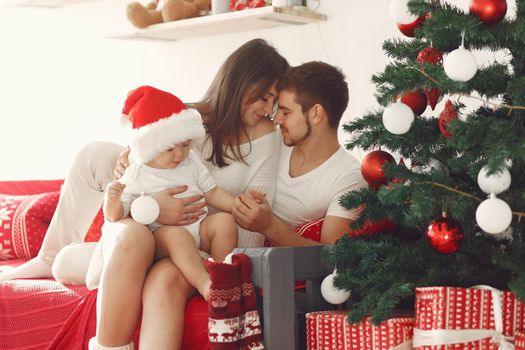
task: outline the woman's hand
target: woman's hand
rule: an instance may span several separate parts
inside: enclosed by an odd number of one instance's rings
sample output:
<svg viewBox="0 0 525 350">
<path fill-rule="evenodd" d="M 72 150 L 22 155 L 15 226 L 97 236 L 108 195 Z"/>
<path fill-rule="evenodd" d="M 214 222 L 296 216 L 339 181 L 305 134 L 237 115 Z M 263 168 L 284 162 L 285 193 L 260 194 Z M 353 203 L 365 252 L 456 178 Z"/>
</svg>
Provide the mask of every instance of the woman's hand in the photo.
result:
<svg viewBox="0 0 525 350">
<path fill-rule="evenodd" d="M 201 195 L 195 195 L 175 198 L 174 195 L 181 194 L 187 190 L 187 186 L 178 186 L 178 187 L 166 189 L 157 193 L 153 197 L 159 205 L 160 209 L 160 214 L 156 221 L 161 224 L 166 225 L 187 225 L 196 222 L 200 216 L 206 213 L 206 211 L 202 209 L 206 206 L 206 202 L 199 202 L 204 197 Z"/>
<path fill-rule="evenodd" d="M 118 158 L 117 163 L 114 170 L 113 171 L 113 175 L 116 180 L 120 179 L 129 165 L 129 157 L 130 149 L 128 145 L 125 150 L 121 152 Z"/>
</svg>

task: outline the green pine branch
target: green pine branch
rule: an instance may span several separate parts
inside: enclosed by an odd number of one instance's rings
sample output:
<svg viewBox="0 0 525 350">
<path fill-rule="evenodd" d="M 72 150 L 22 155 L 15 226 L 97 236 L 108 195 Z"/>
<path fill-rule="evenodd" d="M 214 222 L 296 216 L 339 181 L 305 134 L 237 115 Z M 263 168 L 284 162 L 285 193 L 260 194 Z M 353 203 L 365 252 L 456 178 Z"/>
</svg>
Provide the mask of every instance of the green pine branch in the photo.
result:
<svg viewBox="0 0 525 350">
<path fill-rule="evenodd" d="M 352 229 L 362 228 L 367 222 L 388 219 L 397 225 L 395 232 L 381 232 L 372 236 L 344 237 L 322 254 L 327 266 L 337 267 L 336 287 L 352 291 L 353 307 L 349 320 L 355 322 L 371 314 L 375 323 L 390 317 L 394 308 L 412 306 L 416 286 L 454 286 L 467 287 L 479 284 L 488 284 L 501 289 L 511 289 L 518 297 L 525 298 L 525 175 L 525 108 L 525 0 L 517 0 L 517 16 L 491 26 L 449 4 L 432 0 L 411 0 L 408 6 L 417 15 L 431 14 L 416 32 L 416 39 L 387 39 L 382 48 L 392 60 L 383 70 L 372 77 L 380 107 L 344 125 L 343 129 L 350 137 L 346 147 L 368 150 L 381 149 L 396 153 L 407 160 L 411 167 L 395 164 L 384 165 L 383 172 L 392 182 L 378 190 L 364 189 L 343 195 L 339 203 L 348 209 L 364 204 L 366 208 L 361 217 L 352 224 Z M 440 111 L 428 112 L 416 118 L 409 131 L 402 135 L 391 135 L 382 124 L 383 109 L 405 92 L 424 87 L 438 87 L 444 96 L 451 99 L 461 118 L 449 122 L 447 128 L 453 135 L 448 139 L 440 133 L 438 119 Z M 477 185 L 477 174 L 483 166 L 488 166 L 491 173 L 507 165 L 512 177 L 510 189 L 497 195 L 509 204 L 513 212 L 513 220 L 509 229 L 498 235 L 485 234 L 477 225 L 475 215 L 478 204 L 488 197 Z M 467 49 L 498 51 L 503 60 L 480 67 L 474 78 L 467 82 L 453 81 L 446 75 L 442 66 L 417 62 L 418 52 L 431 45 L 445 53 L 457 49 L 461 43 L 462 31 Z M 425 232 L 431 222 L 440 217 L 443 210 L 461 226 L 464 237 L 456 253 L 443 255 L 429 245 Z M 465 105 L 470 100 L 482 100 L 482 107 L 468 113 Z"/>
</svg>

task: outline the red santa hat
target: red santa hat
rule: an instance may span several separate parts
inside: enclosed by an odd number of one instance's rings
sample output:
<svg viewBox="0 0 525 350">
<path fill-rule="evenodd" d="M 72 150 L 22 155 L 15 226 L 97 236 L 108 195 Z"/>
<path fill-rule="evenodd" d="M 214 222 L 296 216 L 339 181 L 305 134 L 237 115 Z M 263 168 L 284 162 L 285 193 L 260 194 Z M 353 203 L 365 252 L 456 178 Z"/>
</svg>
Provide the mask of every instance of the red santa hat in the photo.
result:
<svg viewBox="0 0 525 350">
<path fill-rule="evenodd" d="M 149 86 L 141 86 L 130 93 L 125 102 L 122 113 L 130 120 L 133 130 L 133 135 L 130 144 L 130 157 L 136 162 L 143 164 L 155 158 L 157 154 L 171 148 L 178 143 L 203 137 L 205 133 L 201 117 L 198 111 L 193 109 L 187 109 L 182 101 L 172 94 Z"/>
</svg>

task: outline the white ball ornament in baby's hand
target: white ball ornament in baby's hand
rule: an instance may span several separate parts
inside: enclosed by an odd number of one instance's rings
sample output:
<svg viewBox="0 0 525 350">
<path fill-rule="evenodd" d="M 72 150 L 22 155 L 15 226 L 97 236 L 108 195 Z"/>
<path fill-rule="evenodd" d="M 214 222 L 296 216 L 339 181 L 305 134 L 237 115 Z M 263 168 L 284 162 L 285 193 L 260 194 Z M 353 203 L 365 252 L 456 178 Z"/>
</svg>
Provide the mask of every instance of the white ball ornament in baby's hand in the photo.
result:
<svg viewBox="0 0 525 350">
<path fill-rule="evenodd" d="M 328 302 L 336 305 L 341 304 L 347 300 L 350 296 L 352 292 L 336 288 L 333 283 L 334 282 L 335 272 L 326 276 L 321 285 L 321 293 L 324 299 Z"/>
<path fill-rule="evenodd" d="M 154 222 L 159 216 L 160 210 L 158 203 L 150 196 L 145 195 L 141 195 L 132 202 L 130 210 L 132 218 L 137 222 L 141 224 L 148 225 Z"/>
</svg>

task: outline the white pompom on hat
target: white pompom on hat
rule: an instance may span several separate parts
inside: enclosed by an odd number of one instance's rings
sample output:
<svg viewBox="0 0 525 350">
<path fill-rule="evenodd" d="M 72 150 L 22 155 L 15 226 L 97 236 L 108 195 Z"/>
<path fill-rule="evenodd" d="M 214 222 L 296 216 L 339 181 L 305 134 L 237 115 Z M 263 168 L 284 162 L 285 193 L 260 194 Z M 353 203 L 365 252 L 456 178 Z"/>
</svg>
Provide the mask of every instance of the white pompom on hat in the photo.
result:
<svg viewBox="0 0 525 350">
<path fill-rule="evenodd" d="M 205 131 L 200 113 L 193 109 L 187 109 L 182 101 L 174 95 L 168 92 L 160 90 L 150 86 L 140 86 L 129 94 L 125 102 L 122 113 L 128 118 L 132 125 L 133 133 L 130 143 L 130 157 L 139 164 L 144 164 L 152 160 L 159 153 L 167 150 L 179 143 L 200 138 L 205 135 Z"/>
</svg>

